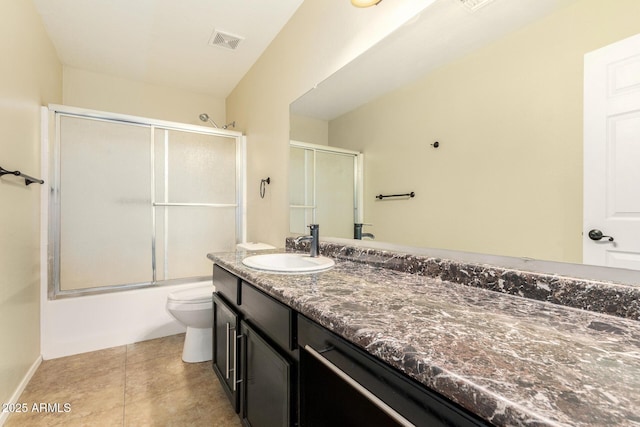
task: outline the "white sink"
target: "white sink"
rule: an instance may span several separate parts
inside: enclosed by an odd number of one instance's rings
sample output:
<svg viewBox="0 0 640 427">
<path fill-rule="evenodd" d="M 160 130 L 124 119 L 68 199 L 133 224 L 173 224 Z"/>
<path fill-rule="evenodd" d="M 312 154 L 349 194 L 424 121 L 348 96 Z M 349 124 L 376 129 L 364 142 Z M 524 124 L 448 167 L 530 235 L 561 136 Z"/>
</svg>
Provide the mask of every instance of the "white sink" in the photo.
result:
<svg viewBox="0 0 640 427">
<path fill-rule="evenodd" d="M 325 256 L 311 257 L 307 254 L 291 253 L 280 253 L 276 254 L 268 254 L 251 256 L 242 260 L 243 264 L 249 267 L 261 270 L 277 272 L 308 273 L 321 271 L 329 269 L 333 267 L 335 263 L 332 259 Z"/>
</svg>

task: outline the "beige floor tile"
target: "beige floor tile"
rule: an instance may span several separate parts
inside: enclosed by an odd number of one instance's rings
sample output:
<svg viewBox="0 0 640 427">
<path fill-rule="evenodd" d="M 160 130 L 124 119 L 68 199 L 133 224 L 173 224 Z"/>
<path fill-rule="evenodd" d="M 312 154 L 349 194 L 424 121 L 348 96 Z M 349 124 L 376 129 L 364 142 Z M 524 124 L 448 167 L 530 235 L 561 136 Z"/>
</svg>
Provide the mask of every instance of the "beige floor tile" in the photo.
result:
<svg viewBox="0 0 640 427">
<path fill-rule="evenodd" d="M 86 414 L 80 414 L 72 411 L 68 413 L 48 413 L 42 412 L 40 413 L 32 412 L 28 414 L 13 414 L 6 423 L 4 427 L 51 427 L 56 426 L 65 427 L 86 426 L 90 427 L 101 426 L 117 427 L 123 425 L 124 417 L 124 406 L 118 408 L 114 408 L 108 411 L 94 412 Z"/>
<path fill-rule="evenodd" d="M 33 389 L 25 390 L 19 401 L 27 403 L 28 407 L 36 409 L 25 414 L 21 419 L 26 422 L 41 423 L 45 425 L 57 425 L 63 420 L 75 419 L 81 417 L 96 416 L 96 414 L 115 411 L 122 414 L 124 405 L 124 376 L 121 374 L 114 376 L 108 374 L 93 378 L 89 376 L 85 380 L 72 383 L 65 383 L 64 379 L 46 389 Z M 42 404 L 57 405 L 60 411 L 67 407 L 67 412 L 52 412 L 45 407 L 41 409 Z"/>
<path fill-rule="evenodd" d="M 72 384 L 76 382 L 85 380 L 90 377 L 94 377 L 108 374 L 112 375 L 124 373 L 126 357 L 126 346 L 120 346 L 118 347 L 66 357 L 50 360 L 43 361 L 28 385 L 27 389 L 31 388 L 38 389 L 42 388 L 46 389 L 57 383 Z"/>
<path fill-rule="evenodd" d="M 197 426 L 236 427 L 241 425 L 240 420 L 233 410 L 211 367 L 211 362 L 192 364 L 182 362 L 181 357 L 184 334 L 43 362 L 19 399 L 31 409 L 41 403 L 57 404 L 62 412 L 65 403 L 69 404 L 71 410 L 66 413 L 51 411 L 31 411 L 10 416 L 5 427 L 44 426 L 139 426 Z"/>
<path fill-rule="evenodd" d="M 202 381 L 191 384 L 187 387 L 176 389 L 162 394 L 158 394 L 149 399 L 142 399 L 126 405 L 125 410 L 125 426 L 152 426 L 156 425 L 169 426 L 241 426 L 240 421 L 227 399 L 216 378 L 202 370 Z"/>
<path fill-rule="evenodd" d="M 100 426 L 109 427 L 118 427 L 124 425 L 124 408 L 120 408 L 119 410 L 114 409 L 112 410 L 94 413 L 83 416 L 72 416 L 57 425 L 63 427 L 96 427 Z"/>
<path fill-rule="evenodd" d="M 181 357 L 184 341 L 185 334 L 179 334 L 166 337 L 130 344 L 126 346 L 126 358 L 127 364 L 131 364 L 165 356 L 174 355 Z"/>
<path fill-rule="evenodd" d="M 207 378 L 212 370 L 210 362 L 192 364 L 183 362 L 179 356 L 173 355 L 127 365 L 125 398 L 126 402 L 134 402 L 143 399 L 150 399 L 157 395 L 164 394 L 172 390 L 194 387 Z"/>
</svg>

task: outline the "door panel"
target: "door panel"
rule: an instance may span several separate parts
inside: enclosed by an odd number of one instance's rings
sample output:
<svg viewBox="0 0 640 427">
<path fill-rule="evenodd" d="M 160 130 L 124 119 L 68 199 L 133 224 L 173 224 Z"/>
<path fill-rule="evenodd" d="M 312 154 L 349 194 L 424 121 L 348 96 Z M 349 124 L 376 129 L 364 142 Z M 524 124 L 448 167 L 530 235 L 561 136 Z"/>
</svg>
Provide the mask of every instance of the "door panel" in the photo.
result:
<svg viewBox="0 0 640 427">
<path fill-rule="evenodd" d="M 290 425 L 291 409 L 291 392 L 290 387 L 291 363 L 282 356 L 262 338 L 246 322 L 242 321 L 243 350 L 242 359 L 244 360 L 242 384 L 243 403 L 242 414 L 243 421 L 253 427 L 285 427 Z"/>
<path fill-rule="evenodd" d="M 626 268 L 640 269 L 640 166 L 640 84 L 640 34 L 605 47 L 585 55 L 584 128 L 584 204 L 583 263 Z M 589 230 L 601 230 L 604 235 L 613 237 L 593 241 L 589 236 Z"/>
</svg>

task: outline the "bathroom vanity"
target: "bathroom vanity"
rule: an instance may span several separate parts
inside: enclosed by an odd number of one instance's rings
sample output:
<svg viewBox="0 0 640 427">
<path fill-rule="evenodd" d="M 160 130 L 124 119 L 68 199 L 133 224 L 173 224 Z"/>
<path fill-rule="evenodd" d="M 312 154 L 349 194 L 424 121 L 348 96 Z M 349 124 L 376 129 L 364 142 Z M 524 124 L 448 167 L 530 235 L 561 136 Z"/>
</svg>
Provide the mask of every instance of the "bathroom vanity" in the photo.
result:
<svg viewBox="0 0 640 427">
<path fill-rule="evenodd" d="M 277 301 L 254 286 L 215 264 L 213 278 L 217 291 L 213 296 L 214 330 L 213 367 L 234 408 L 248 426 L 278 426 L 305 425 L 309 426 L 354 425 L 394 426 L 399 425 L 459 426 L 482 426 L 486 423 L 441 396 L 419 385 L 317 323 Z"/>
<path fill-rule="evenodd" d="M 372 417 L 377 425 L 401 425 L 406 422 L 417 425 L 636 425 L 640 411 L 640 331 L 631 306 L 628 319 L 497 292 L 442 279 L 443 274 L 423 271 L 430 261 L 411 256 L 410 269 L 396 269 L 408 259 L 397 254 L 365 253 L 354 257 L 354 251 L 345 247 L 333 253 L 326 246 L 321 252 L 334 257 L 336 264 L 332 270 L 310 274 L 280 274 L 257 271 L 242 264 L 242 259 L 255 253 L 245 252 L 208 254 L 214 263 L 215 315 L 214 369 L 246 425 L 301 425 L 366 424 L 367 417 Z M 508 289 L 512 275 L 486 267 L 482 273 Z M 619 300 L 638 298 L 633 287 L 618 289 Z M 445 268 L 467 277 L 474 276 L 469 265 Z M 551 289 L 542 275 L 531 282 Z"/>
<path fill-rule="evenodd" d="M 213 297 L 214 320 L 213 367 L 234 407 L 246 424 L 257 426 L 289 426 L 296 419 L 297 409 L 295 402 L 297 377 L 296 372 L 298 355 L 295 345 L 295 314 L 290 308 L 275 300 L 253 286 L 214 264 L 213 280 L 216 291 Z"/>
</svg>

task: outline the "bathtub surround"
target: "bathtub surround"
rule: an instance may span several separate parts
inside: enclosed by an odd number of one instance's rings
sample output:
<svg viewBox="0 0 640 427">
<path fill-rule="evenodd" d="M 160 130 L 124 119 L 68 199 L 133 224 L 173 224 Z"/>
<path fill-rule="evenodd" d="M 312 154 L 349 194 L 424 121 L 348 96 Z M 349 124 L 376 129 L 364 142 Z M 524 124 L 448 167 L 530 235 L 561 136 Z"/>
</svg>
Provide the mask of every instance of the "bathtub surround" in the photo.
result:
<svg viewBox="0 0 640 427">
<path fill-rule="evenodd" d="M 166 309 L 167 294 L 182 289 L 182 285 L 163 286 L 103 294 L 53 300 L 46 299 L 46 281 L 42 289 L 42 337 L 41 352 L 44 360 L 53 359 L 127 344 L 185 332 L 185 327 L 173 318 Z"/>
<path fill-rule="evenodd" d="M 368 250 L 341 245 L 321 244 L 322 255 L 337 256 L 334 269 L 322 273 L 299 275 L 269 273 L 247 268 L 241 260 L 252 253 L 221 253 L 208 255 L 215 263 L 426 386 L 438 392 L 496 425 L 526 425 L 547 426 L 636 425 L 640 408 L 640 362 L 637 358 L 637 343 L 640 339 L 640 323 L 636 320 L 568 307 L 472 286 L 482 284 L 482 277 L 506 273 L 488 265 L 481 268 L 450 260 L 439 260 L 391 251 Z M 467 277 L 467 270 L 478 275 L 475 280 L 452 281 Z M 513 276 L 532 280 L 528 272 L 512 272 Z M 595 283 L 567 291 L 580 293 Z M 293 251 L 293 240 L 289 239 L 286 245 Z M 578 300 L 595 296 L 586 292 Z M 576 280 L 567 277 L 564 286 Z M 304 245 L 295 249 L 308 250 Z M 540 279 L 542 288 L 548 285 Z"/>
</svg>

